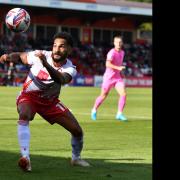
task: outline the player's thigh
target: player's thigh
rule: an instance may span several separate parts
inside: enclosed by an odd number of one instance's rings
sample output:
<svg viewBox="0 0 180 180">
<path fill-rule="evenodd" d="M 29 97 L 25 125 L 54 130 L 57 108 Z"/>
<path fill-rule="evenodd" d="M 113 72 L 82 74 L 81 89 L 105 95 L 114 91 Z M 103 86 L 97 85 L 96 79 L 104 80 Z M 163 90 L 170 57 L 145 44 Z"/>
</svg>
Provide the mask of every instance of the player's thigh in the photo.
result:
<svg viewBox="0 0 180 180">
<path fill-rule="evenodd" d="M 19 103 L 17 106 L 17 110 L 19 114 L 19 118 L 23 120 L 33 120 L 34 117 L 36 113 L 34 108 L 32 104 L 29 102 L 21 102 L 23 103 Z"/>
<path fill-rule="evenodd" d="M 115 83 L 115 88 L 119 95 L 124 96 L 126 95 L 126 90 L 125 83 L 122 81 L 117 81 L 116 85 Z"/>
<path fill-rule="evenodd" d="M 72 134 L 77 137 L 79 137 L 83 135 L 83 133 L 82 129 L 79 124 L 78 122 L 72 113 L 68 110 L 67 111 L 63 113 L 63 114 L 56 118 L 55 122 L 60 125 L 62 126 Z"/>
<path fill-rule="evenodd" d="M 44 108 L 43 109 L 39 109 L 38 114 L 44 118 L 47 121 L 51 124 L 57 123 L 58 124 L 62 126 L 72 134 L 75 136 L 82 136 L 82 130 L 78 122 L 74 116 L 66 106 L 60 102 L 58 102 L 49 106 L 44 106 Z"/>
<path fill-rule="evenodd" d="M 101 96 L 107 96 L 112 88 L 114 87 L 114 83 L 110 80 L 104 80 L 101 87 Z"/>
</svg>

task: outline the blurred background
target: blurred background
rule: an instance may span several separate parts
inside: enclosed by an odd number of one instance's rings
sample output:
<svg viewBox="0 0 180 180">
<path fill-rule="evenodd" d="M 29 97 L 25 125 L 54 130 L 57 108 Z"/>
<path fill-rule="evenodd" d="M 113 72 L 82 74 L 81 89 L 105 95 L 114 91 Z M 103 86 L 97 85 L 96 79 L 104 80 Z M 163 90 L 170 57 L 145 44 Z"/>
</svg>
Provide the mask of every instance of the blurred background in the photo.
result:
<svg viewBox="0 0 180 180">
<path fill-rule="evenodd" d="M 39 49 L 51 50 L 52 46 L 52 38 L 55 33 L 59 31 L 65 31 L 72 34 L 74 41 L 74 47 L 72 55 L 69 57 L 76 66 L 78 71 L 77 75 L 72 81 L 70 85 L 73 86 L 100 86 L 102 82 L 102 76 L 105 70 L 106 53 L 113 47 L 113 37 L 116 33 L 122 35 L 124 42 L 124 48 L 126 55 L 124 61 L 126 69 L 123 73 L 125 82 L 127 87 L 152 87 L 152 0 L 76 0 L 0 0 L 0 55 L 7 53 L 21 51 L 29 51 Z M 29 67 L 21 64 L 6 63 L 2 65 L 0 62 L 0 85 L 5 86 L 21 86 L 26 78 Z M 4 21 L 6 15 L 9 10 L 16 7 L 21 7 L 29 12 L 31 19 L 31 24 L 27 32 L 16 34 L 7 29 Z"/>
</svg>

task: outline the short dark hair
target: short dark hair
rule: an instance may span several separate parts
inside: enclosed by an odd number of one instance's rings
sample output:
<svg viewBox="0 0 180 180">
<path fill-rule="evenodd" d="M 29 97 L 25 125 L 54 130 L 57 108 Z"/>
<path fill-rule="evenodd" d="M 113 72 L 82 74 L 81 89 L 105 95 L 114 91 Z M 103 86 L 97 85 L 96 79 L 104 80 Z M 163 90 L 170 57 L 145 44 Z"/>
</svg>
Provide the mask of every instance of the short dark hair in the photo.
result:
<svg viewBox="0 0 180 180">
<path fill-rule="evenodd" d="M 115 34 L 113 37 L 113 39 L 118 38 L 122 39 L 123 41 L 123 37 L 119 34 Z"/>
<path fill-rule="evenodd" d="M 68 45 L 71 45 L 69 46 L 73 47 L 73 39 L 71 35 L 69 33 L 65 32 L 59 32 L 54 35 L 53 40 L 58 39 L 56 38 L 61 38 L 66 40 Z"/>
</svg>

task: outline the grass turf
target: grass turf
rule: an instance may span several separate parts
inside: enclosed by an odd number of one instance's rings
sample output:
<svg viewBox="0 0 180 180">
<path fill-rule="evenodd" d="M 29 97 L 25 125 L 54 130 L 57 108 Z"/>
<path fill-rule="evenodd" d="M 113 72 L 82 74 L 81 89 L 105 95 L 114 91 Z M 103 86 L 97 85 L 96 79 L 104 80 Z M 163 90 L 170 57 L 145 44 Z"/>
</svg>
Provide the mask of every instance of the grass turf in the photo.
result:
<svg viewBox="0 0 180 180">
<path fill-rule="evenodd" d="M 15 99 L 20 89 L 19 87 L 0 87 L 0 180 L 59 180 L 104 180 L 108 179 L 127 180 L 152 180 L 152 93 L 152 89 L 142 88 L 127 88 L 127 103 L 124 112 L 130 121 L 122 122 L 115 120 L 115 116 L 117 109 L 117 103 L 118 99 L 116 91 L 112 90 L 104 103 L 99 107 L 97 121 L 90 120 L 90 112 L 95 99 L 100 93 L 100 88 L 84 87 L 63 87 L 60 97 L 63 103 L 69 107 L 78 120 L 84 131 L 84 148 L 82 153 L 82 157 L 90 162 L 92 166 L 87 168 L 77 167 L 71 167 L 69 163 L 71 155 L 70 134 L 60 126 L 56 125 L 50 125 L 37 114 L 35 118 L 30 124 L 31 134 L 31 144 L 30 148 L 32 167 L 32 173 L 23 173 L 17 166 L 17 161 L 20 156 L 17 138 L 17 123 L 18 115 L 16 111 Z"/>
</svg>

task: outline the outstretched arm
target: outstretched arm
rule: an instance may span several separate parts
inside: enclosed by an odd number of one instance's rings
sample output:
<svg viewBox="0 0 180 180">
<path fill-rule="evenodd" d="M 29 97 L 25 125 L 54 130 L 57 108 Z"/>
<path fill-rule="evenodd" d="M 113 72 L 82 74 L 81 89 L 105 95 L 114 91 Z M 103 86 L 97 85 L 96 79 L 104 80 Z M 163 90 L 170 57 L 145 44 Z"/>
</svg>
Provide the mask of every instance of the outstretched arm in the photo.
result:
<svg viewBox="0 0 180 180">
<path fill-rule="evenodd" d="M 27 53 L 25 52 L 14 52 L 9 54 L 5 54 L 1 56 L 0 57 L 0 63 L 9 62 L 19 63 L 20 62 L 24 64 L 28 64 L 27 61 Z"/>
</svg>

